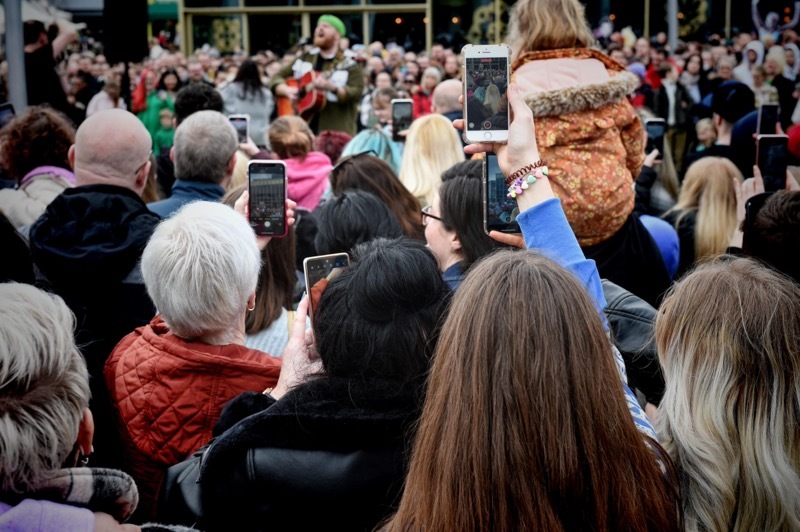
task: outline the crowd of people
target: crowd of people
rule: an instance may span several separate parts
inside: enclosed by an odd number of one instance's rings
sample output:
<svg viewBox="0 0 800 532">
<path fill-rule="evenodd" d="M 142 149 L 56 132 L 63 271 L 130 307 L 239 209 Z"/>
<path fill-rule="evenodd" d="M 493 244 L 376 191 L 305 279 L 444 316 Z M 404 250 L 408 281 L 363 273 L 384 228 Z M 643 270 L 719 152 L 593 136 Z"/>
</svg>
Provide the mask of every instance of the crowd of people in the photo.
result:
<svg viewBox="0 0 800 532">
<path fill-rule="evenodd" d="M 613 32 L 598 43 L 579 0 L 518 0 L 509 17 L 510 85 L 494 66 L 480 95 L 464 95 L 460 52 L 438 44 L 423 52 L 406 51 L 396 44 L 349 44 L 345 23 L 334 15 L 320 15 L 310 41 L 285 52 L 223 55 L 205 46 L 187 57 L 155 42 L 150 56 L 137 64 L 108 65 L 102 53 L 75 50 L 75 34 L 34 20 L 24 23 L 29 105 L 0 130 L 0 236 L 7 251 L 0 268 L 0 530 L 309 530 L 330 527 L 345 530 L 799 530 L 800 518 L 800 191 L 791 157 L 800 158 L 800 90 L 794 87 L 800 56 L 791 28 L 667 46 L 663 34 L 651 39 Z M 257 236 L 250 223 L 249 160 L 283 160 L 287 176 L 286 237 Z M 759 105 L 779 104 L 775 134 L 788 136 L 790 163 L 780 190 L 766 192 L 755 150 Z M 494 153 L 512 199 L 519 235 L 484 230 L 485 153 Z M 463 144 L 464 109 L 476 103 L 491 115 L 509 108 L 508 143 Z M 320 291 L 304 285 L 304 258 L 347 252 L 351 262 Z M 665 123 L 663 151 L 648 144 L 644 122 L 657 117 Z M 411 126 L 398 127 L 391 106 L 397 98 L 410 101 Z M 248 116 L 248 134 L 242 139 L 228 118 Z"/>
</svg>

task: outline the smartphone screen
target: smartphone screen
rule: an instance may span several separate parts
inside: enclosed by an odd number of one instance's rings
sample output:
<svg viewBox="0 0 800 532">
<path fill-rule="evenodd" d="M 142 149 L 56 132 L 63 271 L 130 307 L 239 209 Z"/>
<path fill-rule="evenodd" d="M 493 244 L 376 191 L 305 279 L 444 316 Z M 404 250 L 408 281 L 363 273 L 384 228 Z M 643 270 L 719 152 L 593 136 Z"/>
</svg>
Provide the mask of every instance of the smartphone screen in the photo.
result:
<svg viewBox="0 0 800 532">
<path fill-rule="evenodd" d="M 505 176 L 499 168 L 496 155 L 492 153 L 487 153 L 484 160 L 484 229 L 487 234 L 493 230 L 508 233 L 521 233 L 517 220 L 519 210 L 515 199 L 507 197 L 508 188 L 505 184 Z"/>
<path fill-rule="evenodd" d="M 663 119 L 649 119 L 645 121 L 645 127 L 647 134 L 647 144 L 644 152 L 647 154 L 651 153 L 654 149 L 658 149 L 659 153 L 663 158 L 664 152 L 664 139 L 666 124 Z"/>
<path fill-rule="evenodd" d="M 4 103 L 0 105 L 0 128 L 1 128 L 11 121 L 15 116 L 15 111 L 12 103 Z"/>
<path fill-rule="evenodd" d="M 244 115 L 233 115 L 229 117 L 230 122 L 233 126 L 237 133 L 238 140 L 239 144 L 247 142 L 249 136 L 248 125 L 249 127 L 248 121 L 249 123 L 248 117 Z"/>
<path fill-rule="evenodd" d="M 757 138 L 757 164 L 762 175 L 766 192 L 776 191 L 785 189 L 786 183 L 786 174 L 788 162 L 788 137 L 785 135 L 759 135 Z"/>
<path fill-rule="evenodd" d="M 764 103 L 759 107 L 757 131 L 758 134 L 762 134 L 771 135 L 776 133 L 776 127 L 779 116 L 779 108 L 778 104 L 772 103 Z"/>
<path fill-rule="evenodd" d="M 349 266 L 349 255 L 346 253 L 338 253 L 336 254 L 308 257 L 303 262 L 304 272 L 306 284 L 306 290 L 309 295 L 310 313 L 312 315 L 321 295 L 328 283 L 341 273 L 345 267 Z"/>
<path fill-rule="evenodd" d="M 286 167 L 282 161 L 253 160 L 248 163 L 249 199 L 249 217 L 251 226 L 258 235 L 280 237 L 285 236 L 287 230 L 285 204 L 286 200 Z"/>
<path fill-rule="evenodd" d="M 508 66 L 508 49 L 505 45 L 471 46 L 464 47 L 465 62 L 464 91 L 465 138 L 468 142 L 499 141 L 506 142 L 509 122 L 509 113 L 506 92 L 509 77 Z"/>
<path fill-rule="evenodd" d="M 391 101 L 392 109 L 392 122 L 393 140 L 401 142 L 405 140 L 405 136 L 400 136 L 399 133 L 409 129 L 413 120 L 413 101 L 409 99 L 394 99 Z"/>
</svg>

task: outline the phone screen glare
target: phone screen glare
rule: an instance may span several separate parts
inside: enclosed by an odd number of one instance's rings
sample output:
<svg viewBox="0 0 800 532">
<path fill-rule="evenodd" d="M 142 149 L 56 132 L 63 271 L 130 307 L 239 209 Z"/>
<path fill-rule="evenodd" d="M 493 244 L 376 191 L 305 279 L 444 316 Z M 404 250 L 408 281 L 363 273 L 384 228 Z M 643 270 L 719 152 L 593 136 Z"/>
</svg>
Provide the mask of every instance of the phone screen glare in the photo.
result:
<svg viewBox="0 0 800 532">
<path fill-rule="evenodd" d="M 508 109 L 507 102 L 504 98 L 507 88 L 508 74 L 507 70 L 508 64 L 507 58 L 503 57 L 466 58 L 466 108 L 467 130 L 495 131 L 508 129 Z"/>
</svg>

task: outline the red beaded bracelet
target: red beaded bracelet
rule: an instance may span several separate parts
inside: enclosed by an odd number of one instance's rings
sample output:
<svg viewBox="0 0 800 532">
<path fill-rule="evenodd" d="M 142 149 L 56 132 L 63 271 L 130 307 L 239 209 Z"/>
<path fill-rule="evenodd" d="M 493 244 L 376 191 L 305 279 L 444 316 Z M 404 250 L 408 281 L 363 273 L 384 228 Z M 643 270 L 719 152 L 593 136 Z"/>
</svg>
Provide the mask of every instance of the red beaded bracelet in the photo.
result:
<svg viewBox="0 0 800 532">
<path fill-rule="evenodd" d="M 541 159 L 531 164 L 527 165 L 520 169 L 508 175 L 505 180 L 505 185 L 510 186 L 514 181 L 522 176 L 531 172 L 537 168 L 543 167 L 546 163 Z"/>
</svg>

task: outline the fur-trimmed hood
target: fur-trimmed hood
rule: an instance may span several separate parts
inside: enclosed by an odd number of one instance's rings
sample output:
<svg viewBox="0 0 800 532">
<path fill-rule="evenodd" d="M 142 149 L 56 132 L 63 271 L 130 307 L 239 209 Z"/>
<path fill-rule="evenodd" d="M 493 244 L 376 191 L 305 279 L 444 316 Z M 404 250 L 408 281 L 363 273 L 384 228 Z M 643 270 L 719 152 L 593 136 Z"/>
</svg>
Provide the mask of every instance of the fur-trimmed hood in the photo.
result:
<svg viewBox="0 0 800 532">
<path fill-rule="evenodd" d="M 623 100 L 639 86 L 639 79 L 632 73 L 621 73 L 606 82 L 595 84 L 574 86 L 545 92 L 534 92 L 524 93 L 523 99 L 531 109 L 535 117 L 559 115 L 598 109 L 610 103 Z"/>
<path fill-rule="evenodd" d="M 526 102 L 532 110 L 535 117 L 554 116 L 598 109 L 606 105 L 623 100 L 640 85 L 640 79 L 600 52 L 588 49 L 565 49 L 526 53 L 514 63 L 514 80 L 518 85 Z"/>
</svg>

